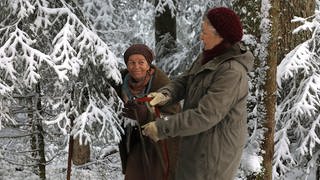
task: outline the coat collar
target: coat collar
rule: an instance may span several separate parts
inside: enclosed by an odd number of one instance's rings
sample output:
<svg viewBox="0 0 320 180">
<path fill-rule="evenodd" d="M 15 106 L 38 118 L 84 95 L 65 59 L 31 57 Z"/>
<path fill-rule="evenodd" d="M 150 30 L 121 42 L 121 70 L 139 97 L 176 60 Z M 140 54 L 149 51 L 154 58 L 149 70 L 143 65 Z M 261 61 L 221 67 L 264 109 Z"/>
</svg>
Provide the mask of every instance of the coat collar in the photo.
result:
<svg viewBox="0 0 320 180">
<path fill-rule="evenodd" d="M 155 91 L 166 84 L 170 81 L 166 74 L 167 73 L 165 73 L 160 69 L 156 66 L 155 67 L 152 63 L 151 65 L 151 69 L 152 67 L 155 71 L 153 75 L 154 76 L 152 82 L 150 91 Z M 121 71 L 122 78 L 123 78 L 128 74 L 128 70 L 126 69 L 125 69 Z"/>
<path fill-rule="evenodd" d="M 244 45 L 243 47 L 240 43 L 236 43 L 227 51 L 219 56 L 214 57 L 214 58 L 205 64 L 203 66 L 201 63 L 202 58 L 202 54 L 200 54 L 194 64 L 191 68 L 188 74 L 197 74 L 205 70 L 215 71 L 219 65 L 220 65 L 225 62 L 232 58 L 242 55 L 242 51 L 244 52 L 245 50 Z"/>
</svg>

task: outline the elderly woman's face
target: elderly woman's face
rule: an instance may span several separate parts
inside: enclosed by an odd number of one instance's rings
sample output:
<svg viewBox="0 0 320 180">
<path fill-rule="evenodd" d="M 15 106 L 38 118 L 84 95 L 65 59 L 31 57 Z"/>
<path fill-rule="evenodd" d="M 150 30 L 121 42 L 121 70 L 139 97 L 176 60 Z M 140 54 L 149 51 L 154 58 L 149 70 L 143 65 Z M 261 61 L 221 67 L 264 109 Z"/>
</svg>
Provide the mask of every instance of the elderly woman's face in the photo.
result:
<svg viewBox="0 0 320 180">
<path fill-rule="evenodd" d="M 131 77 L 135 79 L 137 81 L 143 80 L 145 77 L 147 73 L 147 72 L 150 68 L 148 62 L 144 56 L 140 54 L 134 54 L 130 56 L 129 56 L 127 64 L 127 68 Z"/>
<path fill-rule="evenodd" d="M 214 28 L 206 18 L 203 22 L 202 27 L 202 31 L 200 37 L 200 38 L 203 42 L 204 46 L 204 50 L 208 50 L 213 48 L 219 44 L 223 41 L 223 39 Z"/>
</svg>

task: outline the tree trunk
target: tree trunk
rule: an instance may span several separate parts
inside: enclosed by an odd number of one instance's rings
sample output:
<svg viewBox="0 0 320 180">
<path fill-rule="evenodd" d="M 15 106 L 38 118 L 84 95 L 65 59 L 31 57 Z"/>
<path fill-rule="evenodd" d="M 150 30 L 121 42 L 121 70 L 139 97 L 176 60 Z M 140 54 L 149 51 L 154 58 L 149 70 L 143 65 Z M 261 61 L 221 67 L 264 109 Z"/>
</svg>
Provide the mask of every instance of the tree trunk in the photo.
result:
<svg viewBox="0 0 320 180">
<path fill-rule="evenodd" d="M 320 179 L 320 167 L 319 165 L 316 169 L 316 179 Z M 320 162 L 320 159 L 318 159 L 318 162 Z"/>
<path fill-rule="evenodd" d="M 27 106 L 28 106 L 27 110 L 28 114 L 29 124 L 31 128 L 30 142 L 31 150 L 31 155 L 35 160 L 38 156 L 37 145 L 36 122 L 34 117 L 33 106 L 33 96 L 30 96 L 26 97 Z M 34 171 L 35 174 L 38 174 L 37 168 L 36 170 L 34 166 L 33 172 Z"/>
<path fill-rule="evenodd" d="M 69 140 L 68 156 L 67 169 L 67 178 L 65 179 L 70 180 L 71 178 L 71 173 L 72 167 L 71 169 L 72 164 L 73 150 L 73 144 L 74 142 L 73 137 L 70 133 Z M 72 116 L 68 117 L 70 118 L 70 126 L 73 127 L 74 117 Z"/>
<path fill-rule="evenodd" d="M 157 57 L 156 62 L 160 62 L 162 58 L 175 52 L 176 48 L 176 16 L 175 18 L 176 12 L 174 12 L 173 17 L 171 11 L 167 5 L 165 6 L 165 10 L 163 13 L 156 15 L 155 20 L 155 31 L 156 49 L 156 53 Z M 155 7 L 159 2 L 159 0 L 155 0 Z M 176 0 L 172 1 L 176 4 Z"/>
<path fill-rule="evenodd" d="M 35 133 L 36 129 L 34 120 L 33 111 L 33 104 L 32 100 L 33 98 L 29 96 L 27 97 L 26 98 L 27 106 L 28 106 L 27 110 L 28 114 L 29 124 L 31 128 L 31 132 L 32 136 L 31 134 L 30 144 L 32 152 L 31 155 L 34 159 L 35 158 L 37 157 L 37 153 L 36 149 L 37 149 L 36 141 L 36 137 Z"/>
<path fill-rule="evenodd" d="M 39 118 L 41 117 L 37 117 L 37 129 L 38 133 L 37 136 L 38 140 L 39 162 L 38 168 L 39 166 L 39 175 L 40 179 L 46 179 L 46 166 L 45 151 L 44 132 L 41 119 Z M 38 97 L 36 97 L 37 105 L 37 110 L 39 114 L 42 114 L 42 108 L 40 94 L 41 90 L 40 88 L 40 84 L 38 83 L 36 89 Z"/>
<path fill-rule="evenodd" d="M 40 90 L 40 86 L 38 83 L 36 86 L 36 95 L 30 95 L 26 97 L 28 105 L 28 113 L 29 123 L 31 127 L 31 138 L 30 140 L 32 153 L 31 154 L 34 159 L 37 159 L 38 170 L 34 169 L 35 173 L 39 175 L 39 178 L 43 180 L 46 179 L 46 169 L 45 148 L 44 135 L 43 137 L 44 132 L 41 120 L 37 113 L 41 114 L 41 107 Z"/>
<path fill-rule="evenodd" d="M 277 63 L 279 56 L 279 47 L 278 38 L 280 34 L 281 25 L 279 16 L 281 11 L 280 2 L 277 0 L 270 1 L 272 7 L 269 12 L 269 14 L 272 25 L 270 29 L 271 37 L 269 43 L 268 50 L 269 54 L 268 55 L 266 64 L 268 68 L 266 71 L 266 78 L 264 88 L 264 104 L 266 109 L 266 113 L 264 125 L 266 129 L 264 136 L 265 139 L 263 143 L 263 148 L 264 152 L 263 157 L 263 165 L 264 169 L 263 178 L 265 180 L 272 180 L 272 166 L 274 151 L 274 139 L 275 117 L 276 95 L 277 84 L 276 86 L 276 73 Z"/>
<path fill-rule="evenodd" d="M 316 162 L 317 166 L 315 168 L 315 179 L 318 180 L 320 179 L 320 154 L 317 154 L 317 158 Z M 318 148 L 319 150 L 319 145 Z"/>
<path fill-rule="evenodd" d="M 267 71 L 267 77 L 264 88 L 265 92 L 265 97 L 264 102 L 266 110 L 265 125 L 266 131 L 264 135 L 265 139 L 263 145 L 264 154 L 263 155 L 263 162 L 264 172 L 263 176 L 264 176 L 263 180 L 272 180 L 272 167 L 274 151 L 274 136 L 275 120 L 275 116 L 276 94 L 276 74 L 277 60 L 275 57 L 277 54 L 274 53 L 274 55 L 270 55 L 267 64 L 269 68 Z M 274 44 L 270 44 L 270 49 L 275 47 L 275 45 Z"/>
</svg>

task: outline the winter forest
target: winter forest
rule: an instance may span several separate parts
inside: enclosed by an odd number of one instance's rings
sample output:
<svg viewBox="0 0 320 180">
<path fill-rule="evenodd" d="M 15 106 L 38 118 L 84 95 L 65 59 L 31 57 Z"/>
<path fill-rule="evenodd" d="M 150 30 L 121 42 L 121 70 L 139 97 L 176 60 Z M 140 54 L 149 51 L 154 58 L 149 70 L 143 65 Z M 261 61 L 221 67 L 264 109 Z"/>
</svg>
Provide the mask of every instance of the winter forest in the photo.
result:
<svg viewBox="0 0 320 180">
<path fill-rule="evenodd" d="M 111 85 L 122 84 L 120 70 L 125 68 L 123 53 L 132 43 L 144 43 L 155 51 L 156 59 L 153 63 L 162 69 L 172 78 L 186 70 L 200 52 L 202 45 L 199 37 L 201 29 L 202 17 L 208 8 L 224 6 L 234 9 L 241 17 L 245 34 L 242 40 L 255 55 L 255 69 L 248 74 L 250 81 L 250 93 L 248 103 L 248 139 L 237 175 L 237 179 L 245 180 L 262 179 L 266 180 L 277 179 L 299 179 L 316 180 L 320 179 L 320 27 L 320 1 L 302 0 L 281 1 L 257 0 L 250 1 L 232 0 L 51 0 L 0 0 L 0 176 L 0 180 L 66 179 L 71 176 L 71 179 L 123 179 L 117 144 L 123 131 L 120 126 L 122 120 L 119 116 L 123 105 Z"/>
</svg>

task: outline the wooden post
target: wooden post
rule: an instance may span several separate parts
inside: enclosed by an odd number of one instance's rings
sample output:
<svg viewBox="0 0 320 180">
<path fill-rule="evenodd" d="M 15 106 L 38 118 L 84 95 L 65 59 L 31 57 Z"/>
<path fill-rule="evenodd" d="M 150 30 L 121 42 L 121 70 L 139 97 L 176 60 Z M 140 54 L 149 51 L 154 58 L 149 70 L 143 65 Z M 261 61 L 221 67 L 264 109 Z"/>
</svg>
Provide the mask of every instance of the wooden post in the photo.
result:
<svg viewBox="0 0 320 180">
<path fill-rule="evenodd" d="M 71 129 L 70 131 L 69 143 L 68 154 L 68 159 L 67 174 L 67 180 L 70 180 L 71 176 L 71 168 L 72 164 L 73 148 L 73 142 L 74 144 L 73 136 L 71 134 Z M 73 119 L 75 118 L 71 117 L 70 120 L 71 120 L 70 125 L 72 130 L 73 124 Z"/>
</svg>

